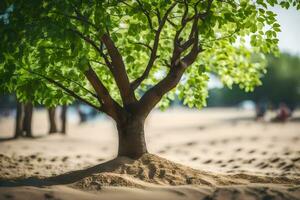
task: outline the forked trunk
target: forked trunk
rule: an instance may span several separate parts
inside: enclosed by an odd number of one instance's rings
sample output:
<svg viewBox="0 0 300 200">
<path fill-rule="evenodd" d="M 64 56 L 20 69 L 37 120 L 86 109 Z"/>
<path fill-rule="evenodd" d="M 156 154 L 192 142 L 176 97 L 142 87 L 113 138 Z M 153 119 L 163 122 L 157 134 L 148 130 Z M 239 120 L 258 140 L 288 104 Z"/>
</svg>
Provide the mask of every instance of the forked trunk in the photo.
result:
<svg viewBox="0 0 300 200">
<path fill-rule="evenodd" d="M 141 157 L 143 154 L 147 153 L 147 149 L 144 134 L 144 120 L 136 119 L 130 119 L 132 120 L 127 120 L 127 123 L 119 124 L 117 124 L 118 133 L 119 139 L 118 156 L 124 156 L 136 159 L 137 158 Z"/>
<path fill-rule="evenodd" d="M 52 134 L 57 132 L 56 120 L 55 119 L 56 108 L 55 107 L 53 108 L 49 108 L 48 110 L 49 120 L 50 126 L 49 130 L 49 134 Z"/>
<path fill-rule="evenodd" d="M 26 103 L 24 106 L 24 110 L 25 116 L 24 114 L 23 128 L 26 137 L 32 137 L 32 119 L 33 109 L 33 105 L 30 103 Z"/>
<path fill-rule="evenodd" d="M 22 103 L 18 102 L 17 101 L 16 116 L 15 129 L 15 133 L 14 137 L 17 138 L 21 136 L 22 136 L 23 132 L 23 126 L 24 110 L 24 105 Z"/>
</svg>

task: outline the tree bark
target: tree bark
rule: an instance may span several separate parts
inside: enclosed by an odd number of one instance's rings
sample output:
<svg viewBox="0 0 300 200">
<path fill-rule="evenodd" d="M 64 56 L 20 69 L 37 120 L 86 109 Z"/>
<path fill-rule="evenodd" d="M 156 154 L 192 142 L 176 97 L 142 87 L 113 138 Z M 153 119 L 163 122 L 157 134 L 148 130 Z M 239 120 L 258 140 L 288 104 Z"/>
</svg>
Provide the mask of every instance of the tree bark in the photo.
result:
<svg viewBox="0 0 300 200">
<path fill-rule="evenodd" d="M 32 137 L 32 119 L 33 109 L 33 105 L 30 103 L 26 103 L 24 106 L 24 114 L 25 112 L 24 116 L 23 125 L 23 129 L 25 133 L 25 137 Z"/>
<path fill-rule="evenodd" d="M 138 119 L 130 119 L 125 123 L 121 124 L 117 124 L 118 135 L 119 137 L 118 156 L 124 156 L 129 157 L 135 159 L 140 157 L 144 154 L 148 152 L 147 149 L 144 134 L 144 120 Z"/>
<path fill-rule="evenodd" d="M 67 116 L 67 106 L 65 105 L 62 106 L 61 114 L 60 116 L 62 125 L 60 133 L 61 132 L 62 134 L 66 134 L 66 130 Z"/>
<path fill-rule="evenodd" d="M 23 132 L 23 126 L 24 110 L 24 105 L 22 103 L 18 102 L 17 101 L 16 116 L 15 133 L 14 138 L 18 138 L 18 137 L 22 136 Z"/>
<path fill-rule="evenodd" d="M 49 126 L 50 124 L 49 130 L 49 134 L 52 134 L 57 132 L 56 120 L 55 119 L 56 108 L 54 106 L 53 108 L 49 108 L 48 110 L 49 120 Z"/>
</svg>

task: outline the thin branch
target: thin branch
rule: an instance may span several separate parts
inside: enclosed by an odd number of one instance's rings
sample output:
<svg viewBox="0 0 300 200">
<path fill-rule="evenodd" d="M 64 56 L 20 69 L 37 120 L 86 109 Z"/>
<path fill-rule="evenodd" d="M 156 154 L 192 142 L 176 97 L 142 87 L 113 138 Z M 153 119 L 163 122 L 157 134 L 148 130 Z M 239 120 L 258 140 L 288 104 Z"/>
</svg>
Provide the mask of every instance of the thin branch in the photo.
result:
<svg viewBox="0 0 300 200">
<path fill-rule="evenodd" d="M 202 47 L 199 44 L 198 21 L 200 17 L 197 10 L 197 4 L 200 0 L 194 5 L 195 14 L 192 18 L 193 22 L 189 38 L 192 42 L 185 43 L 185 47 L 193 45 L 190 52 L 182 59 L 179 57 L 182 51 L 182 47 L 179 43 L 183 40 L 179 37 L 181 32 L 186 25 L 191 19 L 186 17 L 188 15 L 184 14 L 183 15 L 181 27 L 176 33 L 174 39 L 174 47 L 173 54 L 171 60 L 171 64 L 172 66 L 166 76 L 154 86 L 147 91 L 138 102 L 138 112 L 141 116 L 146 117 L 156 104 L 160 101 L 164 94 L 165 94 L 171 90 L 176 87 L 185 71 L 187 67 L 191 65 L 196 59 L 198 54 L 202 51 Z M 206 13 L 208 13 L 211 7 L 212 0 L 208 0 L 209 2 L 208 7 Z M 187 5 L 185 11 L 187 14 Z"/>
<path fill-rule="evenodd" d="M 41 77 L 46 80 L 50 83 L 51 83 L 60 88 L 68 94 L 76 99 L 77 99 L 90 106 L 96 109 L 97 110 L 104 112 L 102 108 L 103 107 L 99 107 L 84 99 L 71 90 L 65 87 L 60 83 L 42 74 L 29 70 L 28 70 L 24 68 L 24 69 L 30 73 L 34 74 Z"/>
<path fill-rule="evenodd" d="M 151 46 L 147 44 L 140 42 L 129 42 L 136 45 L 140 45 L 145 47 L 151 51 L 153 50 Z"/>
<path fill-rule="evenodd" d="M 88 20 L 83 16 L 82 15 L 80 16 L 69 15 L 67 14 L 54 11 L 53 11 L 49 13 L 52 13 L 57 14 L 63 16 L 67 18 L 76 20 L 87 25 L 89 25 L 96 29 L 97 31 L 99 28 L 97 26 Z"/>
<path fill-rule="evenodd" d="M 86 42 L 92 46 L 99 52 L 101 51 L 96 43 L 90 38 L 84 35 L 84 34 L 77 30 L 73 29 L 66 29 L 76 34 L 77 35 Z"/>
<path fill-rule="evenodd" d="M 94 97 L 98 99 L 98 96 L 94 93 L 86 88 L 82 85 L 76 81 L 73 80 L 69 78 L 64 76 L 61 74 L 56 70 L 53 70 L 57 73 L 56 74 L 60 76 L 64 79 L 70 82 L 73 82 L 74 83 L 84 90 L 90 94 Z"/>
<path fill-rule="evenodd" d="M 131 87 L 132 87 L 134 91 L 142 82 L 144 80 L 147 78 L 154 63 L 157 57 L 157 54 L 158 46 L 160 38 L 160 34 L 167 20 L 169 14 L 176 5 L 178 3 L 176 2 L 172 4 L 168 9 L 161 20 L 161 23 L 160 23 L 155 35 L 154 41 L 150 57 L 147 65 L 145 70 L 142 75 L 131 83 Z"/>
<path fill-rule="evenodd" d="M 150 14 L 143 6 L 143 4 L 139 1 L 141 0 L 136 0 L 139 5 L 139 6 L 146 17 L 150 28 L 152 30 L 154 30 L 153 25 Z"/>
<path fill-rule="evenodd" d="M 102 65 L 106 66 L 106 64 L 102 62 L 92 59 L 88 59 L 88 61 L 96 63 Z"/>
</svg>

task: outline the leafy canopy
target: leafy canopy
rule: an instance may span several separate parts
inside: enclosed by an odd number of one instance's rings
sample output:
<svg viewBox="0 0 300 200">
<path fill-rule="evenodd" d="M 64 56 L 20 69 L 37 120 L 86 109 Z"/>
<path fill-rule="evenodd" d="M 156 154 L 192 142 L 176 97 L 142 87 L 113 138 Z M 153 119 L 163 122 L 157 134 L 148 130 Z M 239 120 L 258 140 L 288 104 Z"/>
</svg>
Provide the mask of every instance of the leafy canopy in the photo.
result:
<svg viewBox="0 0 300 200">
<path fill-rule="evenodd" d="M 30 1 L 26 0 L 2 0 L 0 4 L 0 72 L 1 90 L 16 92 L 17 98 L 21 101 L 30 101 L 51 106 L 70 103 L 76 98 L 98 108 L 107 102 L 96 91 L 95 87 L 87 77 L 87 71 L 92 68 L 103 84 L 104 94 L 106 89 L 114 101 L 121 106 L 125 104 L 126 90 L 126 76 L 120 77 L 116 74 L 122 73 L 122 62 L 135 97 L 139 100 L 152 87 L 163 80 L 175 65 L 179 62 L 187 66 L 177 87 L 170 86 L 162 92 L 163 97 L 160 102 L 161 107 L 167 107 L 169 102 L 176 94 L 189 106 L 203 107 L 207 94 L 208 73 L 213 73 L 219 76 L 223 83 L 230 88 L 234 83 L 248 91 L 260 83 L 261 74 L 265 73 L 264 57 L 263 53 L 276 52 L 278 43 L 277 34 L 280 30 L 280 26 L 276 21 L 276 14 L 269 10 L 270 6 L 280 5 L 286 9 L 292 5 L 300 9 L 300 3 L 296 0 L 237 0 L 106 0 L 102 1 L 82 0 L 53 0 L 49 1 L 39 0 Z M 107 40 L 103 35 L 109 36 Z M 94 76 L 90 73 L 90 78 Z"/>
</svg>

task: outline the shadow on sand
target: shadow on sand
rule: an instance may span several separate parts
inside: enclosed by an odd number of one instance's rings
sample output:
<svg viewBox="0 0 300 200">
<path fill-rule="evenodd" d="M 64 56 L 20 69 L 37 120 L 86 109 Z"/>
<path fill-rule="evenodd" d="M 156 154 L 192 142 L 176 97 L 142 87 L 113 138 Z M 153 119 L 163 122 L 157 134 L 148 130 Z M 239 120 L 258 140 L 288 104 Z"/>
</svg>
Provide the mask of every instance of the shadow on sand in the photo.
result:
<svg viewBox="0 0 300 200">
<path fill-rule="evenodd" d="M 31 177 L 23 179 L 9 180 L 0 180 L 0 187 L 6 187 L 27 186 L 34 186 L 38 187 L 56 185 L 61 184 L 59 185 L 70 184 L 76 182 L 84 178 L 92 175 L 97 173 L 114 171 L 116 169 L 121 165 L 126 164 L 130 164 L 134 162 L 134 161 L 129 158 L 123 157 L 119 157 L 114 159 L 86 169 L 73 171 L 69 172 L 59 175 L 45 178 Z"/>
<path fill-rule="evenodd" d="M 0 142 L 4 142 L 13 140 L 26 139 L 38 139 L 46 137 L 48 135 L 37 135 L 39 136 L 24 137 L 16 137 L 18 138 L 14 137 L 10 137 L 0 138 Z"/>
</svg>

